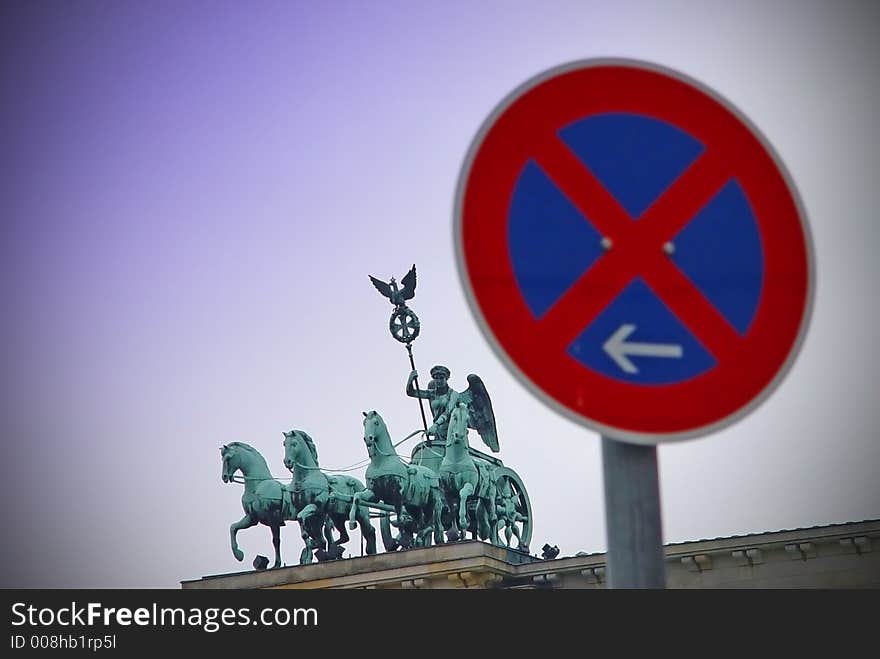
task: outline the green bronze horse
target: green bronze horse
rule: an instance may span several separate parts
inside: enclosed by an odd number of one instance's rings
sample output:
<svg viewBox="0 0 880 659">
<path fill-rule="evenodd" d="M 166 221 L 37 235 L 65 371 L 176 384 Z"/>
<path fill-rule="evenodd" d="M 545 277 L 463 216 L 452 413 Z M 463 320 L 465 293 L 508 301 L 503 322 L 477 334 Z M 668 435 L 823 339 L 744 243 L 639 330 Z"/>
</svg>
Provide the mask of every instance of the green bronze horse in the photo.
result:
<svg viewBox="0 0 880 659">
<path fill-rule="evenodd" d="M 301 555 L 301 564 L 310 563 L 314 548 L 319 560 L 338 558 L 342 555 L 342 546 L 350 539 L 345 524 L 353 497 L 366 488 L 358 479 L 343 475 L 328 475 L 320 470 L 317 451 L 313 439 L 300 429 L 283 433 L 285 453 L 284 466 L 293 471 L 293 479 L 289 487 L 294 507 L 298 512 L 296 516 L 306 545 Z M 357 517 L 362 535 L 366 541 L 366 554 L 376 554 L 376 533 L 371 523 L 368 509 L 358 508 Z M 334 525 L 341 537 L 335 542 L 331 531 Z"/>
<path fill-rule="evenodd" d="M 274 568 L 281 567 L 280 540 L 280 527 L 285 525 L 285 520 L 294 518 L 294 510 L 289 491 L 285 485 L 272 478 L 265 459 L 256 449 L 243 442 L 234 442 L 221 447 L 222 469 L 222 481 L 233 482 L 235 473 L 240 470 L 244 477 L 244 493 L 242 497 L 242 506 L 246 515 L 239 521 L 230 525 L 230 534 L 232 553 L 238 561 L 243 561 L 244 555 L 237 543 L 237 532 L 261 523 L 270 527 L 275 554 Z"/>
<path fill-rule="evenodd" d="M 381 416 L 376 411 L 364 412 L 364 440 L 371 461 L 366 471 L 366 490 L 355 495 L 350 512 L 350 527 L 353 528 L 355 516 L 362 503 L 381 502 L 391 505 L 395 510 L 400 531 L 399 541 L 406 549 L 415 533 L 415 546 L 427 546 L 431 544 L 431 535 L 436 544 L 444 543 L 442 521 L 443 498 L 437 473 L 427 467 L 404 463 L 395 451 L 387 426 Z"/>
<path fill-rule="evenodd" d="M 450 539 L 456 539 L 470 528 L 475 539 L 488 540 L 494 544 L 500 544 L 495 533 L 497 520 L 496 501 L 496 477 L 494 468 L 486 462 L 474 460 L 469 450 L 468 433 L 468 405 L 464 402 L 459 402 L 452 411 L 449 419 L 444 456 L 439 468 L 440 483 L 450 514 L 451 528 L 449 532 Z M 469 501 L 475 505 L 473 519 L 469 515 Z"/>
</svg>

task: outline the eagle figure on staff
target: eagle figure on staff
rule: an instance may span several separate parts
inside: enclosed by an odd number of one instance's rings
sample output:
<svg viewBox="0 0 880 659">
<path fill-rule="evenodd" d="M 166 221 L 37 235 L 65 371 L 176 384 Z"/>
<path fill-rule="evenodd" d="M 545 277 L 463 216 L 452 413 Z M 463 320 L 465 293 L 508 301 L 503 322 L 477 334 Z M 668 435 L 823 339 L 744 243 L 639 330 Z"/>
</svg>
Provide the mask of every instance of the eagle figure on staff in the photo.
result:
<svg viewBox="0 0 880 659">
<path fill-rule="evenodd" d="M 402 287 L 399 287 L 397 281 L 393 277 L 387 283 L 370 275 L 369 277 L 376 289 L 395 306 L 389 322 L 389 328 L 393 337 L 400 342 L 407 344 L 408 349 L 420 332 L 420 324 L 418 318 L 412 310 L 406 305 L 406 301 L 414 298 L 416 285 L 416 268 L 415 264 L 401 280 Z"/>
<path fill-rule="evenodd" d="M 377 290 L 384 296 L 397 308 L 406 306 L 405 302 L 413 298 L 415 294 L 416 282 L 416 268 L 414 264 L 410 270 L 401 280 L 402 288 L 398 288 L 398 284 L 393 276 L 388 284 L 370 275 L 369 278 Z"/>
</svg>

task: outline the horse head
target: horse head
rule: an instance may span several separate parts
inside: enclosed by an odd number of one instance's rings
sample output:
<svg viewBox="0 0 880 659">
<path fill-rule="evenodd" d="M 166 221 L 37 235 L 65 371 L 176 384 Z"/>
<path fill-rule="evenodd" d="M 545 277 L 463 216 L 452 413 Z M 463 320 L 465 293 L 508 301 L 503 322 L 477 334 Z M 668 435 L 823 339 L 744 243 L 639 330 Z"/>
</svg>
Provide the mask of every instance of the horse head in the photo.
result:
<svg viewBox="0 0 880 659">
<path fill-rule="evenodd" d="M 368 455 L 372 458 L 375 452 L 381 448 L 377 445 L 383 440 L 389 437 L 387 428 L 381 416 L 374 410 L 367 412 L 362 412 L 364 417 L 363 426 L 364 424 L 364 441 L 368 451 Z"/>
<path fill-rule="evenodd" d="M 232 468 L 231 459 L 235 451 L 227 445 L 223 445 L 220 449 L 222 465 L 221 474 L 222 481 L 225 483 L 232 481 L 234 472 L 237 468 Z"/>
<path fill-rule="evenodd" d="M 221 477 L 224 482 L 233 482 L 235 472 L 242 468 L 242 457 L 240 449 L 247 446 L 239 442 L 233 442 L 227 445 L 223 445 L 220 449 L 222 464 L 222 470 Z"/>
<path fill-rule="evenodd" d="M 313 440 L 308 434 L 301 430 L 292 430 L 283 434 L 284 438 L 283 443 L 285 450 L 284 465 L 289 470 L 293 470 L 296 464 L 305 464 L 305 466 L 317 466 L 318 462 L 318 457 L 316 448 Z"/>
<path fill-rule="evenodd" d="M 456 442 L 463 442 L 467 445 L 468 424 L 469 408 L 465 402 L 459 402 L 451 412 L 447 432 L 447 443 L 450 444 Z"/>
<path fill-rule="evenodd" d="M 269 472 L 265 460 L 259 452 L 251 446 L 243 442 L 232 442 L 221 447 L 222 470 L 221 477 L 224 482 L 234 482 L 234 473 L 240 469 L 246 478 L 255 476 L 259 478 L 268 477 Z"/>
</svg>

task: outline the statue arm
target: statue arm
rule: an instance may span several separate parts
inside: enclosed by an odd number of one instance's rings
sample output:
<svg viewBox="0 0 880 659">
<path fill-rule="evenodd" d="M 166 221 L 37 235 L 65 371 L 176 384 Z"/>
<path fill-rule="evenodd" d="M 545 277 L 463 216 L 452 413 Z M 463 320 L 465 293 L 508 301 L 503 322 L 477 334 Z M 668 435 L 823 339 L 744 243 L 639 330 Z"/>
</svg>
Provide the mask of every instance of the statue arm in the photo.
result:
<svg viewBox="0 0 880 659">
<path fill-rule="evenodd" d="M 431 399 L 431 392 L 419 389 L 414 386 L 414 381 L 417 377 L 417 371 L 413 370 L 409 376 L 406 387 L 406 394 L 411 397 L 427 399 Z"/>
</svg>

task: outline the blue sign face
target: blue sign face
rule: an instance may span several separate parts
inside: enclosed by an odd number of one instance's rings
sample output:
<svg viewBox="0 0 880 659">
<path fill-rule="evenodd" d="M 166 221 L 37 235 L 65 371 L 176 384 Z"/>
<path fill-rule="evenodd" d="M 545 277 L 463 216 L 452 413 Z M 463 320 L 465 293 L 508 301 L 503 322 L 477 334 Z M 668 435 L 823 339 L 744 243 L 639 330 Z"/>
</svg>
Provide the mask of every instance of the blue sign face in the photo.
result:
<svg viewBox="0 0 880 659">
<path fill-rule="evenodd" d="M 568 354 L 584 368 L 619 381 L 650 386 L 681 383 L 712 370 L 717 364 L 716 358 L 663 299 L 675 291 L 655 291 L 637 275 L 596 317 L 583 319 L 583 329 L 568 347 Z M 509 255 L 522 296 L 534 319 L 540 319 L 565 296 L 569 288 L 607 252 L 600 232 L 567 198 L 534 160 L 524 165 L 513 192 L 508 215 Z M 736 178 L 731 178 L 665 247 L 668 257 L 740 336 L 747 336 L 762 296 L 764 257 L 758 225 L 750 202 Z M 701 155 L 705 147 L 689 134 L 668 123 L 644 115 L 613 113 L 590 116 L 562 128 L 556 135 L 615 198 L 633 222 L 639 222 L 644 213 Z"/>
</svg>

